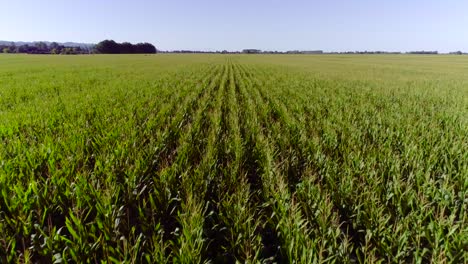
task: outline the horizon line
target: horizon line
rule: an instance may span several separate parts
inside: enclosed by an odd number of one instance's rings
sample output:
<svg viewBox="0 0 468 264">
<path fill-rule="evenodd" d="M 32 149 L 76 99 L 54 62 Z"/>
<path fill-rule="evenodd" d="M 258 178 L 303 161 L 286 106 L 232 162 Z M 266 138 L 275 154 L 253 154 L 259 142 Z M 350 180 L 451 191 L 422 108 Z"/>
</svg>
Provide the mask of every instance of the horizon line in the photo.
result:
<svg viewBox="0 0 468 264">
<path fill-rule="evenodd" d="M 239 50 L 217 49 L 162 49 L 157 51 L 164 52 L 199 52 L 214 53 L 221 52 L 225 51 L 231 53 L 241 52 L 245 50 L 258 50 L 263 53 L 264 52 L 276 52 L 280 53 L 291 52 L 309 52 L 320 51 L 324 53 L 373 53 L 379 52 L 384 53 L 399 53 L 424 52 L 436 52 L 446 54 L 459 52 L 466 53 L 462 50 L 456 50 L 444 52 L 440 52 L 438 49 L 434 50 L 392 50 L 378 49 L 370 50 L 372 49 L 356 50 L 337 50 L 315 49 L 294 49 L 282 50 L 270 49 L 248 48 L 244 48 Z M 63 44 L 70 43 L 74 44 L 91 45 L 97 45 L 98 43 L 71 41 L 61 41 L 43 40 L 25 41 L 21 40 L 17 41 L 4 40 L 0 40 L 0 42 L 19 43 L 38 43 L 42 42 L 47 43 L 56 43 Z M 153 45 L 155 44 L 151 42 L 146 42 Z M 112 40 L 111 38 L 106 40 Z M 128 40 L 123 42 L 129 42 Z M 122 41 L 117 43 L 123 43 Z"/>
</svg>

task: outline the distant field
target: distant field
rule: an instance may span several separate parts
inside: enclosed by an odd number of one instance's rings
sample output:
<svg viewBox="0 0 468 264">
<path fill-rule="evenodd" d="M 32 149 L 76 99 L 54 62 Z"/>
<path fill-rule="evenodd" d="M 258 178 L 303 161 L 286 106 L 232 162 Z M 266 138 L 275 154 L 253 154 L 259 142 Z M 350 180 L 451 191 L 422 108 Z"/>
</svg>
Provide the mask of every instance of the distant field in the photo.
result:
<svg viewBox="0 0 468 264">
<path fill-rule="evenodd" d="M 316 262 L 357 263 L 467 263 L 468 254 L 468 56 L 352 55 L 158 55 L 37 56 L 29 55 L 0 55 L 0 263 L 32 262 L 45 263 L 97 263 L 101 261 L 115 263 L 197 263 L 209 261 L 213 263 L 312 263 Z"/>
</svg>

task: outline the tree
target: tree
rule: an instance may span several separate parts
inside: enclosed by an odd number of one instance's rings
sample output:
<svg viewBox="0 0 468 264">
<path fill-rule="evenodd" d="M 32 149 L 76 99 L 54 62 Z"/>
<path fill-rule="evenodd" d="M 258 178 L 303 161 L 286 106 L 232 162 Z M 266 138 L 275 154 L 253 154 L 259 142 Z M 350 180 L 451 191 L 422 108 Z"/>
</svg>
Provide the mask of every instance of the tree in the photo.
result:
<svg viewBox="0 0 468 264">
<path fill-rule="evenodd" d="M 95 50 L 97 53 L 108 54 L 116 54 L 118 53 L 123 54 L 146 53 L 156 53 L 157 51 L 153 45 L 149 43 L 139 43 L 135 45 L 128 42 L 126 42 L 119 44 L 112 40 L 104 40 L 96 45 Z"/>
<path fill-rule="evenodd" d="M 36 44 L 35 42 L 35 47 L 40 51 L 45 52 L 43 51 L 48 51 L 48 47 L 46 43 L 44 42 L 37 42 Z"/>
<path fill-rule="evenodd" d="M 118 54 L 120 51 L 119 44 L 112 40 L 104 40 L 97 44 L 95 48 L 98 53 L 107 54 Z"/>
<path fill-rule="evenodd" d="M 135 46 L 128 42 L 125 42 L 119 45 L 119 50 L 121 54 L 130 54 L 135 53 Z"/>
<path fill-rule="evenodd" d="M 61 54 L 69 55 L 74 53 L 73 52 L 72 48 L 68 47 L 63 49 L 62 48 Z"/>
<path fill-rule="evenodd" d="M 27 45 L 22 45 L 17 48 L 17 52 L 20 53 L 28 53 L 29 45 L 25 44 Z"/>
<path fill-rule="evenodd" d="M 52 42 L 49 46 L 49 47 L 51 50 L 55 49 L 59 49 L 59 45 L 60 46 L 57 42 Z"/>
<path fill-rule="evenodd" d="M 139 43 L 135 45 L 135 53 L 146 54 L 150 54 L 158 52 L 157 51 L 153 44 L 147 43 Z"/>
</svg>

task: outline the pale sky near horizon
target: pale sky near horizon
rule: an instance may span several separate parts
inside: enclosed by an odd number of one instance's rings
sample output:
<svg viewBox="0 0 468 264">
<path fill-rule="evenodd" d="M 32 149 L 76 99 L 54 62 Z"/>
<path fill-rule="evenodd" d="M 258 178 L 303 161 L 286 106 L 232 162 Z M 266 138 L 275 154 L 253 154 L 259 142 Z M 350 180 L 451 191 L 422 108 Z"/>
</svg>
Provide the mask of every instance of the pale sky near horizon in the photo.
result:
<svg viewBox="0 0 468 264">
<path fill-rule="evenodd" d="M 265 50 L 310 50 L 321 49 L 327 51 L 382 50 L 390 51 L 435 50 L 443 52 L 459 50 L 468 51 L 468 1 L 464 0 L 321 0 L 314 1 L 298 0 L 281 1 L 277 0 L 245 0 L 229 1 L 201 0 L 197 1 L 181 0 L 164 1 L 136 0 L 50 0 L 46 1 L 24 0 L 0 0 L 0 40 L 17 41 L 47 41 L 96 43 L 104 39 L 113 39 L 119 42 L 152 42 L 158 49 L 165 50 L 188 49 L 193 50 L 240 50 L 246 48 L 255 48 Z"/>
</svg>

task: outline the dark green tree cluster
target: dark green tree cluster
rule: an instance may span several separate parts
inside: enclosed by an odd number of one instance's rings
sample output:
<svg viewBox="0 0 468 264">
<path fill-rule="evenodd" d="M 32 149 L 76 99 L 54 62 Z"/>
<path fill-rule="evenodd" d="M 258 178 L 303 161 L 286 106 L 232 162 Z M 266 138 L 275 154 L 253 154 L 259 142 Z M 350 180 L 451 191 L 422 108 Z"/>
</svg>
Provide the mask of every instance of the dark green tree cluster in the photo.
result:
<svg viewBox="0 0 468 264">
<path fill-rule="evenodd" d="M 113 40 L 105 40 L 98 43 L 95 47 L 95 52 L 103 54 L 150 54 L 157 53 L 155 46 L 149 43 L 144 43 L 132 44 L 128 42 L 118 43 Z"/>
<path fill-rule="evenodd" d="M 0 45 L 0 52 L 7 53 L 17 53 L 40 54 L 89 54 L 90 50 L 85 48 L 79 47 L 71 47 L 65 46 L 56 42 L 53 42 L 49 44 L 45 42 L 36 42 L 32 44 L 17 45 L 13 42 L 7 45 Z"/>
</svg>

